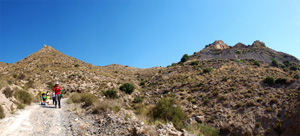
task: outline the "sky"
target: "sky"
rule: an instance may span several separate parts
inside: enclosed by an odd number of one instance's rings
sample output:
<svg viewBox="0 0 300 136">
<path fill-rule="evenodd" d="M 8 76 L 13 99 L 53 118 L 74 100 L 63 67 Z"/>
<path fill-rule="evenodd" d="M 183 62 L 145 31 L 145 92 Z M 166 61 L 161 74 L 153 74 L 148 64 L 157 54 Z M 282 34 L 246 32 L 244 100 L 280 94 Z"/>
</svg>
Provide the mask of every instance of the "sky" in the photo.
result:
<svg viewBox="0 0 300 136">
<path fill-rule="evenodd" d="M 44 44 L 51 46 L 65 54 L 94 65 L 101 66 L 113 64 L 119 64 L 141 68 L 148 68 L 156 66 L 166 66 L 179 61 L 185 53 L 190 55 L 201 50 L 208 44 L 218 40 L 222 40 L 227 44 L 232 46 L 239 42 L 249 45 L 256 40 L 262 41 L 270 48 L 290 54 L 300 59 L 300 0 L 181 0 L 78 0 L 74 1 L 68 0 L 32 0 L 28 1 L 24 0 L 0 0 L 0 62 L 10 63 L 14 63 L 41 49 Z"/>
</svg>

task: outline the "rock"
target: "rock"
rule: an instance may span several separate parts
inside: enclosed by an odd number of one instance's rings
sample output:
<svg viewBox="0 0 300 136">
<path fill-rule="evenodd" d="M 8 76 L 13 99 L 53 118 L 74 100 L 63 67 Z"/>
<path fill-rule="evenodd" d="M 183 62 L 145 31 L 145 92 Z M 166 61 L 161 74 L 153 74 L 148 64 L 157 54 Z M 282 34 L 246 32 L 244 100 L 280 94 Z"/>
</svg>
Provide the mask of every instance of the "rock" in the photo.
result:
<svg viewBox="0 0 300 136">
<path fill-rule="evenodd" d="M 221 40 L 217 40 L 219 41 L 214 41 L 216 42 L 212 43 L 212 46 L 216 49 L 221 49 L 222 50 L 230 48 L 230 47 Z"/>
<path fill-rule="evenodd" d="M 237 48 L 245 48 L 246 46 L 246 45 L 242 43 L 238 43 L 232 47 Z"/>
<path fill-rule="evenodd" d="M 266 47 L 265 43 L 262 42 L 258 40 L 257 40 L 253 42 L 252 47 Z"/>
<path fill-rule="evenodd" d="M 195 120 L 199 123 L 204 123 L 205 119 L 205 117 L 203 116 L 195 116 Z"/>
</svg>

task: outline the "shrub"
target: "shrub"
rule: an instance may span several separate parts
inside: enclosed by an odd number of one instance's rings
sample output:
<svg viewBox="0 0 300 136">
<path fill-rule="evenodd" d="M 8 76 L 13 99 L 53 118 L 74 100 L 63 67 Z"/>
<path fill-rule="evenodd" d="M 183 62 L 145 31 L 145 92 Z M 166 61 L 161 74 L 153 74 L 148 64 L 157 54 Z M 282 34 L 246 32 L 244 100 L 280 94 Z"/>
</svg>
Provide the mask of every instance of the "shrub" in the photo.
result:
<svg viewBox="0 0 300 136">
<path fill-rule="evenodd" d="M 187 116 L 185 112 L 178 106 L 175 105 L 176 103 L 174 99 L 172 98 L 162 98 L 156 105 L 153 109 L 152 112 L 153 112 L 152 115 L 154 119 L 160 119 L 166 121 L 172 121 L 172 122 L 177 129 L 182 128 L 184 125 L 184 121 L 186 120 Z"/>
<path fill-rule="evenodd" d="M 266 111 L 271 112 L 273 112 L 273 109 L 271 107 L 268 107 L 267 106 Z"/>
<path fill-rule="evenodd" d="M 181 62 L 185 62 L 189 59 L 189 55 L 188 54 L 184 54 L 182 58 L 181 57 Z"/>
<path fill-rule="evenodd" d="M 31 95 L 27 92 L 22 90 L 23 91 L 19 91 L 15 92 L 15 98 L 23 104 L 29 104 L 27 105 L 31 104 L 32 100 L 33 100 Z"/>
<path fill-rule="evenodd" d="M 297 73 L 294 77 L 296 79 L 300 79 L 300 77 Z"/>
<path fill-rule="evenodd" d="M 254 66 L 255 65 L 260 67 L 261 65 L 261 63 L 259 61 L 255 60 L 254 62 Z"/>
<path fill-rule="evenodd" d="M 213 69 L 214 68 L 208 67 L 204 68 L 203 69 L 203 73 L 210 73 Z"/>
<path fill-rule="evenodd" d="M 273 60 L 272 58 L 272 65 L 276 67 L 280 66 L 279 65 L 279 64 L 278 60 L 274 58 Z"/>
<path fill-rule="evenodd" d="M 96 100 L 96 98 L 93 94 L 89 93 L 83 93 L 85 94 L 81 94 L 81 102 L 84 102 L 84 106 L 86 106 L 87 107 L 92 105 Z"/>
<path fill-rule="evenodd" d="M 275 83 L 278 84 L 286 84 L 287 83 L 287 79 L 281 78 L 277 78 L 279 79 L 276 79 Z"/>
<path fill-rule="evenodd" d="M 133 93 L 135 88 L 132 84 L 128 83 L 124 83 L 126 84 L 121 85 L 119 89 L 122 91 L 123 91 L 128 94 L 129 94 Z"/>
<path fill-rule="evenodd" d="M 282 63 L 287 67 L 289 67 L 291 65 L 290 61 L 287 60 Z"/>
<path fill-rule="evenodd" d="M 238 103 L 237 101 L 236 107 L 238 108 L 243 106 L 243 103 L 239 101 Z"/>
<path fill-rule="evenodd" d="M 106 97 L 113 99 L 117 99 L 118 98 L 117 93 L 117 91 L 113 90 L 108 90 L 103 92 Z"/>
<path fill-rule="evenodd" d="M 17 109 L 24 109 L 26 105 L 20 103 L 18 104 L 17 105 Z"/>
<path fill-rule="evenodd" d="M 0 107 L 0 119 L 4 118 L 5 117 L 4 110 L 1 104 Z"/>
<path fill-rule="evenodd" d="M 266 77 L 263 81 L 265 83 L 270 85 L 274 85 L 275 83 L 275 79 L 272 77 L 268 77 L 270 76 Z"/>
<path fill-rule="evenodd" d="M 73 93 L 70 97 L 70 99 L 73 101 L 71 102 L 80 103 L 81 101 L 81 97 L 79 93 Z"/>
<path fill-rule="evenodd" d="M 142 103 L 144 98 L 142 97 L 136 96 L 133 101 L 133 103 Z"/>
<path fill-rule="evenodd" d="M 206 124 L 201 124 L 197 123 L 197 128 L 201 131 L 199 132 L 205 136 L 219 136 L 220 131 L 217 129 L 210 126 Z"/>
<path fill-rule="evenodd" d="M 250 102 L 249 100 L 246 104 L 248 107 L 253 106 L 254 106 L 254 101 L 252 99 Z"/>
<path fill-rule="evenodd" d="M 13 96 L 13 90 L 8 87 L 3 90 L 3 94 L 4 94 L 6 98 L 9 98 Z"/>
<path fill-rule="evenodd" d="M 23 73 L 19 75 L 18 78 L 18 79 L 22 80 L 25 79 L 25 75 Z"/>
<path fill-rule="evenodd" d="M 298 68 L 294 65 L 292 66 L 291 66 L 290 70 L 296 71 Z"/>
<path fill-rule="evenodd" d="M 288 72 L 288 69 L 287 68 L 283 68 L 283 71 Z"/>
<path fill-rule="evenodd" d="M 75 94 L 72 94 L 70 98 L 72 101 L 72 102 L 79 103 L 84 103 L 84 107 L 85 106 L 87 107 L 92 105 L 96 100 L 96 98 L 93 94 L 89 93 L 85 93 L 81 94 L 77 93 L 73 93 Z"/>
<path fill-rule="evenodd" d="M 241 54 L 241 51 L 239 50 L 235 52 L 237 53 L 235 54 Z"/>
<path fill-rule="evenodd" d="M 74 67 L 79 67 L 81 65 L 77 64 L 74 64 Z"/>
<path fill-rule="evenodd" d="M 139 85 L 141 86 L 145 85 L 146 81 L 142 80 Z"/>
<path fill-rule="evenodd" d="M 191 62 L 191 65 L 199 65 L 200 63 L 200 61 L 195 61 Z"/>
</svg>

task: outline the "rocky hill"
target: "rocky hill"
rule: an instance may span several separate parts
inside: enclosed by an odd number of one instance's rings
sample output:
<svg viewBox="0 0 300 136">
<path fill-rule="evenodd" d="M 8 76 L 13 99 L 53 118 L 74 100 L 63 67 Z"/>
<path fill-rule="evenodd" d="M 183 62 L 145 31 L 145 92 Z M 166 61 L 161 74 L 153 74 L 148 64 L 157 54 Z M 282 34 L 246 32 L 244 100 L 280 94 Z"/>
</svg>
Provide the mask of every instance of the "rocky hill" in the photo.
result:
<svg viewBox="0 0 300 136">
<path fill-rule="evenodd" d="M 269 64 L 273 61 L 269 58 L 274 58 L 278 60 L 278 61 L 282 63 L 287 60 L 287 61 L 294 62 L 299 64 L 300 62 L 297 58 L 288 54 L 280 52 L 275 51 L 267 47 L 264 43 L 260 41 L 256 41 L 251 45 L 245 45 L 241 43 L 238 43 L 232 47 L 229 46 L 222 41 L 220 39 L 219 41 L 215 41 L 215 42 L 206 46 L 206 48 L 194 54 L 190 57 L 191 60 L 195 59 L 204 60 L 223 60 L 227 59 L 231 60 L 244 59 L 250 59 L 259 61 L 262 63 Z"/>
<path fill-rule="evenodd" d="M 5 114 L 8 114 L 17 109 L 18 101 L 14 96 L 5 95 L 5 92 L 16 92 L 19 90 L 25 90 L 34 96 L 41 91 L 48 90 L 51 85 L 56 81 L 60 81 L 66 95 L 77 93 L 83 94 L 88 92 L 94 95 L 100 100 L 104 102 L 108 99 L 103 92 L 112 89 L 117 91 L 118 99 L 109 100 L 124 105 L 119 107 L 132 111 L 137 115 L 139 121 L 149 122 L 148 116 L 152 108 L 157 104 L 160 99 L 169 97 L 174 98 L 179 106 L 184 110 L 188 118 L 184 121 L 185 129 L 198 133 L 199 129 L 188 127 L 197 124 L 207 124 L 220 130 L 220 135 L 299 135 L 300 117 L 300 82 L 299 59 L 285 53 L 275 51 L 269 48 L 262 42 L 256 41 L 251 45 L 246 45 L 239 43 L 232 47 L 228 46 L 222 41 L 216 41 L 208 45 L 200 51 L 195 53 L 191 56 L 185 55 L 181 61 L 165 68 L 161 67 L 157 67 L 146 69 L 142 69 L 119 65 L 114 64 L 101 67 L 86 63 L 66 55 L 49 46 L 45 46 L 39 51 L 18 62 L 12 64 L 0 63 L 0 90 L 4 93 L 0 93 L 0 103 L 4 108 Z M 132 83 L 136 89 L 131 95 L 126 94 L 118 89 L 124 83 Z M 90 116 L 96 105 L 89 107 L 84 107 L 78 116 Z M 142 98 L 142 102 L 137 103 L 135 102 Z M 110 131 L 115 126 L 109 126 Z M 104 115 L 112 115 L 112 113 L 107 113 Z M 103 128 L 104 131 L 109 128 Z"/>
</svg>

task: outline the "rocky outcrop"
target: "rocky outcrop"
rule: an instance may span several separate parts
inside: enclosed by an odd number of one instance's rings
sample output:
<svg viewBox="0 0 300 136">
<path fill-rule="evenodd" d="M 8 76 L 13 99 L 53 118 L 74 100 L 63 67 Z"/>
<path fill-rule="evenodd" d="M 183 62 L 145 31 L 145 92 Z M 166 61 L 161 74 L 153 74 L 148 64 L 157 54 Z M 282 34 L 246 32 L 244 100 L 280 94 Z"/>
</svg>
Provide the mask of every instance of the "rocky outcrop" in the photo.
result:
<svg viewBox="0 0 300 136">
<path fill-rule="evenodd" d="M 258 40 L 257 40 L 253 42 L 252 47 L 257 48 L 262 47 L 266 47 L 265 43 Z"/>
<path fill-rule="evenodd" d="M 219 41 L 216 41 L 210 45 L 213 47 L 213 48 L 222 50 L 230 48 L 230 47 L 221 40 L 217 40 Z"/>
<path fill-rule="evenodd" d="M 232 47 L 235 48 L 246 48 L 247 46 L 245 44 L 241 43 L 237 43 L 237 44 Z"/>
</svg>

